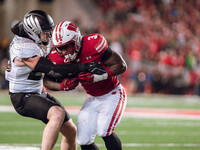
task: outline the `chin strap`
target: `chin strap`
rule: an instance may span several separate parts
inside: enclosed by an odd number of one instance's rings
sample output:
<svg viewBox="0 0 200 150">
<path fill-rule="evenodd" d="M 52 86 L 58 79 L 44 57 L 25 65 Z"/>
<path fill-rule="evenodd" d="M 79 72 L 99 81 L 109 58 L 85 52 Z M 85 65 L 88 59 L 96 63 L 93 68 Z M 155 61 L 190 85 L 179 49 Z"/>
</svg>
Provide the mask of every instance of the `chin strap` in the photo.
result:
<svg viewBox="0 0 200 150">
<path fill-rule="evenodd" d="M 70 62 L 76 59 L 76 56 L 79 54 L 75 52 L 73 55 L 69 54 L 68 55 L 64 55 L 65 59 L 64 58 L 64 62 Z"/>
</svg>

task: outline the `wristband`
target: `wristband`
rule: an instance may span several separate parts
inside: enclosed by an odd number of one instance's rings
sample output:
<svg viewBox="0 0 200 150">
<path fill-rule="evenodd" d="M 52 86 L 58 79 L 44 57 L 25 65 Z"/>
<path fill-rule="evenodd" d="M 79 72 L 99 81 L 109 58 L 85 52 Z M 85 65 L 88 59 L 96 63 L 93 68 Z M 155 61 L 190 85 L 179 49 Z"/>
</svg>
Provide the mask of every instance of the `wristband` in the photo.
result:
<svg viewBox="0 0 200 150">
<path fill-rule="evenodd" d="M 94 77 L 93 82 L 98 82 L 104 80 L 106 80 L 108 77 L 109 76 L 108 73 L 105 73 L 101 75 L 94 74 Z"/>
<path fill-rule="evenodd" d="M 63 83 L 60 83 L 60 86 L 61 90 L 66 91 L 70 90 L 69 89 L 69 87 L 65 87 Z"/>
<path fill-rule="evenodd" d="M 62 82 L 61 81 L 60 86 L 61 90 L 64 90 L 64 86 Z"/>
</svg>

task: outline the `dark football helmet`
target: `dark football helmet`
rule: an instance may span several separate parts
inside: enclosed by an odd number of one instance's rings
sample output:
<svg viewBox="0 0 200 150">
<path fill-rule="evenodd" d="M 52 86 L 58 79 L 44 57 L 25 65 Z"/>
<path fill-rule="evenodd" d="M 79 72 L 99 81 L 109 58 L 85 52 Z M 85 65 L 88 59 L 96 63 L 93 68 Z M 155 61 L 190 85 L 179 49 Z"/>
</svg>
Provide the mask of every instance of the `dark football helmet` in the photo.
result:
<svg viewBox="0 0 200 150">
<path fill-rule="evenodd" d="M 39 44 L 44 43 L 42 44 L 47 45 L 49 41 L 49 38 L 51 38 L 51 34 L 52 31 L 54 27 L 54 22 L 50 15 L 49 16 L 46 12 L 39 10 L 35 10 L 28 12 L 24 17 L 23 22 L 23 26 L 25 31 L 30 37 L 32 39 L 37 43 Z M 41 38 L 41 33 L 46 33 L 50 35 L 50 36 L 49 36 L 45 38 Z"/>
</svg>

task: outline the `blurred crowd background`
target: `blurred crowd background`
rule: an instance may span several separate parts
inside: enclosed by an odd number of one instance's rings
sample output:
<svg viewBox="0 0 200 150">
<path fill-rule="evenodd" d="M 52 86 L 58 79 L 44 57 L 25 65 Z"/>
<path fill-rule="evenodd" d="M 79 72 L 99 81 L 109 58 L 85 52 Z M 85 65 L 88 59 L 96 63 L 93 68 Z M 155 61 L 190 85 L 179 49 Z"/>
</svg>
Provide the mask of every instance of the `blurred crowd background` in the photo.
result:
<svg viewBox="0 0 200 150">
<path fill-rule="evenodd" d="M 75 22 L 80 28 L 82 34 L 99 33 L 105 36 L 111 48 L 121 54 L 128 64 L 128 69 L 123 75 L 119 76 L 121 83 L 125 86 L 127 91 L 130 94 L 141 93 L 149 94 L 153 93 L 170 94 L 200 95 L 200 0 L 73 0 L 73 2 L 69 0 L 35 0 L 35 2 L 27 0 L 15 0 L 18 1 L 18 5 L 26 1 L 26 3 L 29 7 L 22 7 L 19 14 L 15 19 L 22 19 L 25 13 L 33 9 L 42 9 L 52 15 L 52 16 L 56 23 L 65 20 L 70 20 Z M 0 33 L 0 61 L 1 65 L 0 72 L 0 77 L 1 89 L 8 89 L 8 82 L 5 80 L 4 75 L 8 58 L 8 50 L 9 44 L 13 36 L 11 32 L 10 31 Z M 7 9 L 11 2 L 11 0 L 0 0 L 0 9 L 1 7 L 0 15 L 6 16 Z M 12 26 L 10 21 L 10 25 L 6 25 L 7 31 Z M 27 1 L 28 1 L 35 4 L 30 6 Z M 10 19 L 14 22 L 14 17 Z"/>
</svg>

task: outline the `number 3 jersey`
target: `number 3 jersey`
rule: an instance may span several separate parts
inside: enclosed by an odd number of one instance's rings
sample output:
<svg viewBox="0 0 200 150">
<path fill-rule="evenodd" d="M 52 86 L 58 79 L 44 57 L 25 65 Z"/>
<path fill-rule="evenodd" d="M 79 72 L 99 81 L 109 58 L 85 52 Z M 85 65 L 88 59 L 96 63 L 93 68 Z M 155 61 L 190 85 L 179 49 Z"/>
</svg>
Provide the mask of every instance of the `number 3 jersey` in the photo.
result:
<svg viewBox="0 0 200 150">
<path fill-rule="evenodd" d="M 17 65 L 14 63 L 14 59 L 16 59 L 20 60 L 23 58 L 31 58 L 35 56 L 44 56 L 46 55 L 40 46 L 36 44 L 31 40 L 23 37 L 15 36 L 13 40 L 10 45 L 10 51 L 9 49 L 10 57 L 11 69 L 6 71 L 5 76 L 6 78 L 9 82 L 9 91 L 12 93 L 21 93 L 19 92 L 26 93 L 34 92 L 40 93 L 42 92 L 43 84 L 43 80 L 44 74 L 39 72 L 34 72 L 31 68 L 26 65 L 25 66 L 22 62 L 22 65 Z"/>
<path fill-rule="evenodd" d="M 87 35 L 82 38 L 82 43 L 81 48 L 77 57 L 75 61 L 69 62 L 67 61 L 64 56 L 59 55 L 59 53 L 55 50 L 51 51 L 51 52 L 49 55 L 49 59 L 55 64 L 79 64 L 91 62 L 102 62 L 102 59 L 103 55 L 108 48 L 108 45 L 106 40 L 102 35 L 98 34 L 89 34 L 91 35 Z M 87 83 L 81 82 L 81 83 L 87 94 L 89 94 L 93 96 L 98 96 L 103 95 L 109 92 L 115 88 L 119 83 L 119 81 L 117 77 L 115 75 L 114 77 L 108 78 L 108 79 L 93 83 Z M 102 68 L 103 66 L 105 68 L 109 66 L 106 66 L 102 63 Z"/>
</svg>

